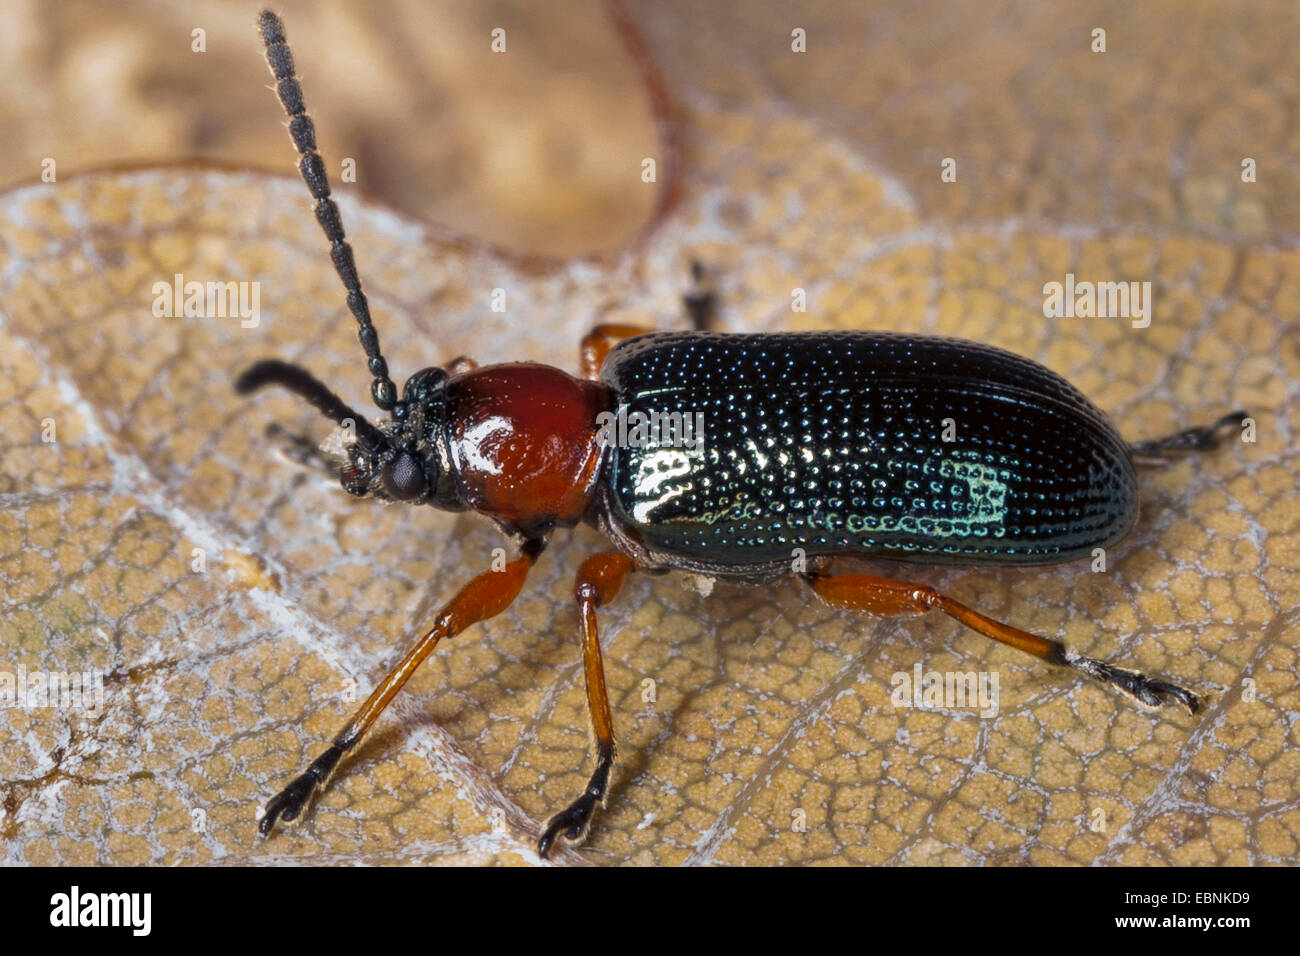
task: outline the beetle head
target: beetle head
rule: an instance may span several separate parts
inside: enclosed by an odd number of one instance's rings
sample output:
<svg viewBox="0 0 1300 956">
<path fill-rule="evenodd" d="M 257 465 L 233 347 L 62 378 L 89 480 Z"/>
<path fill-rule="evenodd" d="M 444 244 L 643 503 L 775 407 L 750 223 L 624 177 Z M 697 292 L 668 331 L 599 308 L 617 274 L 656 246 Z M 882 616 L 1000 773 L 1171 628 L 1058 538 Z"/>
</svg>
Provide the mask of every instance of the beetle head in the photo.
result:
<svg viewBox="0 0 1300 956">
<path fill-rule="evenodd" d="M 325 415 L 349 431 L 354 440 L 346 447 L 346 461 L 339 470 L 340 483 L 350 494 L 416 504 L 428 504 L 447 510 L 465 510 L 458 497 L 451 471 L 445 396 L 446 372 L 436 367 L 425 369 L 408 379 L 402 400 L 394 403 L 389 419 L 374 425 L 301 367 L 276 360 L 263 360 L 246 369 L 236 380 L 235 389 L 243 395 L 267 385 L 279 385 L 305 399 Z"/>
<path fill-rule="evenodd" d="M 376 430 L 381 438 L 377 441 L 369 440 L 362 430 L 356 430 L 356 440 L 348 448 L 348 460 L 340 472 L 341 485 L 351 494 L 362 497 L 368 496 L 414 504 L 428 504 L 447 510 L 465 510 L 457 496 L 451 474 L 445 397 L 446 371 L 431 366 L 411 376 L 406 383 L 401 401 L 395 404 L 389 421 L 381 423 Z"/>
</svg>

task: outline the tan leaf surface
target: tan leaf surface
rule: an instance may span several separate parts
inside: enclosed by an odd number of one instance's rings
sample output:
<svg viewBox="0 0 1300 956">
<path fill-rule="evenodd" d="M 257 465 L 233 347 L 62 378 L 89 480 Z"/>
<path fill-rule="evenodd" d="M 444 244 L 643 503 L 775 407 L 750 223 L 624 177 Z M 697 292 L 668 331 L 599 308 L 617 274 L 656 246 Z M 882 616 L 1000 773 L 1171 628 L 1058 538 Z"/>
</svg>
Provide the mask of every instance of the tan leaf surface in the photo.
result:
<svg viewBox="0 0 1300 956">
<path fill-rule="evenodd" d="M 327 107 L 317 137 L 333 171 L 344 156 L 356 160 L 357 187 L 406 211 L 518 250 L 566 255 L 618 247 L 642 225 L 656 198 L 652 189 L 627 189 L 626 170 L 654 149 L 655 133 L 649 111 L 642 106 L 639 71 L 613 36 L 599 0 L 566 0 L 562 5 L 515 2 L 485 4 L 451 0 L 392 0 L 365 4 L 338 0 L 285 0 L 275 6 L 290 28 L 295 58 L 311 104 Z M 51 158 L 61 171 L 190 156 L 281 172 L 291 167 L 254 24 L 257 4 L 212 0 L 162 4 L 146 0 L 1 0 L 0 60 L 7 68 L 0 95 L 0 184 L 32 179 Z M 488 41 L 493 28 L 507 28 L 508 56 L 493 54 Z M 194 52 L 194 30 L 204 30 L 204 52 Z"/>
<path fill-rule="evenodd" d="M 1086 565 L 1031 571 L 908 569 L 965 602 L 1090 654 L 1174 678 L 1208 698 L 1197 717 L 1149 712 L 937 618 L 873 621 L 815 605 L 795 586 L 749 590 L 720 585 L 706 601 L 673 577 L 634 576 L 602 620 L 607 674 L 622 754 L 611 804 L 574 862 L 1292 863 L 1300 854 L 1297 663 L 1300 539 L 1295 477 L 1300 284 L 1288 192 L 1298 175 L 1285 80 L 1266 73 L 1270 48 L 1294 48 L 1296 14 L 1269 6 L 1251 18 L 1184 17 L 1156 5 L 1100 7 L 1072 26 L 1014 8 L 966 15 L 902 5 L 807 15 L 811 52 L 791 55 L 787 15 L 649 6 L 637 14 L 681 109 L 686 162 L 681 201 L 642 243 L 604 261 L 527 268 L 345 194 L 341 205 L 396 375 L 464 353 L 485 361 L 526 358 L 573 367 L 578 337 L 598 318 L 678 327 L 685 263 L 697 255 L 718 268 L 724 328 L 874 328 L 951 333 L 1013 349 L 1068 375 L 1137 440 L 1247 407 L 1258 421 L 1258 440 L 1145 475 L 1140 525 L 1096 575 Z M 15 190 L 0 199 L 0 497 L 1 642 L 7 667 L 106 671 L 104 714 L 1 708 L 4 858 L 10 862 L 532 862 L 537 823 L 577 794 L 589 769 L 571 573 L 601 539 L 587 528 L 558 538 L 510 611 L 438 649 L 302 825 L 259 842 L 253 812 L 318 750 L 440 602 L 488 562 L 499 538 L 478 519 L 358 502 L 272 453 L 261 431 L 272 420 L 322 438 L 321 422 L 282 395 L 236 400 L 228 384 L 240 366 L 267 353 L 298 359 L 359 404 L 367 387 L 353 332 L 300 182 L 254 173 L 167 169 L 93 174 Z M 1152 324 L 1042 318 L 1042 285 L 1066 274 L 1154 283 Z M 1002 684 L 999 715 L 892 708 L 889 677 L 920 662 L 926 669 L 996 671 Z M 151 285 L 180 271 L 191 279 L 260 279 L 262 320 L 154 318 Z M 1254 104 L 1249 146 L 1204 121 L 1216 101 Z M 1088 30 L 1099 16 L 1111 32 L 1109 61 L 1086 54 Z M 1229 37 L 1235 68 L 1187 70 L 1183 58 L 1204 64 Z M 938 185 L 939 159 L 959 157 L 959 184 Z M 1239 182 L 1240 155 L 1259 159 L 1261 184 Z M 792 288 L 808 290 L 808 314 L 790 313 Z M 509 294 L 505 316 L 487 308 L 496 287 Z M 55 422 L 58 442 L 41 441 L 42 420 Z"/>
</svg>

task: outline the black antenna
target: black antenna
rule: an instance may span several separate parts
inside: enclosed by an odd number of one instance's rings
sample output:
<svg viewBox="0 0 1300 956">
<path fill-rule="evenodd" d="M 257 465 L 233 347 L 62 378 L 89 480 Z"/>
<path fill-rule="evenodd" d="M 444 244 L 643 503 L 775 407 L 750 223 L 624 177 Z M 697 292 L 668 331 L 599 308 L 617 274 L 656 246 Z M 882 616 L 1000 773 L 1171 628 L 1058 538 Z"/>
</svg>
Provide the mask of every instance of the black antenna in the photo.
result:
<svg viewBox="0 0 1300 956">
<path fill-rule="evenodd" d="M 368 358 L 368 367 L 373 376 L 372 395 L 375 404 L 384 411 L 391 411 L 397 403 L 397 392 L 380 349 L 378 338 L 356 268 L 352 250 L 346 239 L 338 208 L 331 196 L 324 163 L 317 151 L 314 124 L 306 113 L 301 86 L 296 75 L 292 56 L 285 39 L 283 24 L 278 16 L 270 10 L 263 10 L 259 17 L 259 31 L 265 46 L 268 65 L 276 81 L 277 95 L 290 120 L 288 127 L 291 139 L 301 158 L 298 168 L 315 201 L 315 215 L 331 245 L 330 256 L 347 293 L 347 303 L 359 326 L 358 336 Z"/>
<path fill-rule="evenodd" d="M 257 362 L 239 375 L 233 386 L 238 394 L 247 394 L 268 384 L 279 385 L 303 398 L 337 424 L 342 425 L 349 419 L 353 421 L 358 441 L 369 451 L 376 451 L 387 443 L 384 434 L 348 405 L 326 386 L 301 367 L 278 360 L 269 359 Z"/>
</svg>

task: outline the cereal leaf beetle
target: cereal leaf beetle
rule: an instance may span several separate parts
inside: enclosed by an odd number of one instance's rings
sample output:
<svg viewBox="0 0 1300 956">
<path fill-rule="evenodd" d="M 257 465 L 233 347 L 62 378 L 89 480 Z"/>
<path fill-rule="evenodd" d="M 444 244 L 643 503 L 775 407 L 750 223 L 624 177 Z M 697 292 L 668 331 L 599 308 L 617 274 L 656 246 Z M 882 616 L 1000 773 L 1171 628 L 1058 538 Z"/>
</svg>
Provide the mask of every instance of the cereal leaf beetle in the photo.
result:
<svg viewBox="0 0 1300 956">
<path fill-rule="evenodd" d="M 1151 707 L 1174 702 L 1195 713 L 1199 699 L 1187 689 L 1072 652 L 1061 644 L 992 619 L 921 583 L 831 570 L 832 559 L 860 557 L 983 565 L 1044 565 L 1076 559 L 1124 538 L 1138 517 L 1136 464 L 1163 462 L 1181 453 L 1211 450 L 1246 418 L 1243 411 L 1157 441 L 1127 444 L 1104 414 L 1059 374 L 1008 351 L 954 339 L 881 332 L 725 334 L 705 330 L 714 302 L 694 265 L 695 290 L 684 298 L 694 331 L 655 332 L 631 325 L 599 325 L 580 343 L 581 378 L 535 362 L 479 367 L 466 359 L 416 372 L 398 393 L 384 359 L 278 16 L 264 10 L 258 24 L 294 145 L 366 356 L 374 402 L 389 418 L 372 424 L 303 368 L 266 359 L 243 371 L 234 387 L 245 394 L 271 383 L 289 389 L 339 425 L 351 419 L 355 438 L 334 473 L 351 495 L 479 513 L 494 520 L 517 544 L 517 558 L 475 577 L 456 594 L 318 758 L 267 804 L 258 829 L 267 837 L 278 820 L 294 821 L 436 645 L 510 606 L 555 529 L 592 523 L 614 546 L 583 561 L 575 581 L 588 707 L 595 741 L 595 768 L 583 793 L 548 822 L 537 847 L 545 858 L 559 841 L 580 843 L 607 797 L 616 751 L 595 612 L 615 598 L 629 572 L 678 570 L 753 584 L 796 575 L 829 605 L 885 616 L 940 610 L 987 637 L 1096 679 Z M 956 436 L 943 435 L 945 420 L 964 423 Z M 622 425 L 637 422 L 630 439 Z"/>
</svg>

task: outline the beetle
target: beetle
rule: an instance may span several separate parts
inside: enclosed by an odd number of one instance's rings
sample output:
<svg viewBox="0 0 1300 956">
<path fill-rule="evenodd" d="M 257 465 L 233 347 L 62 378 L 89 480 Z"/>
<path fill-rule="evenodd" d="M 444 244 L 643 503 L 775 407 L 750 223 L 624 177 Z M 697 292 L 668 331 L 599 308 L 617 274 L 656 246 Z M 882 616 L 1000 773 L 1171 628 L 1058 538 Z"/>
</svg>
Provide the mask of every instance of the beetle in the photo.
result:
<svg viewBox="0 0 1300 956">
<path fill-rule="evenodd" d="M 536 362 L 479 366 L 465 358 L 408 377 L 400 396 L 391 378 L 330 187 L 280 18 L 264 10 L 258 27 L 294 145 L 367 359 L 373 402 L 388 418 L 373 424 L 302 367 L 271 359 L 256 362 L 236 378 L 239 394 L 275 384 L 297 394 L 335 423 L 354 422 L 354 439 L 332 472 L 350 495 L 480 514 L 494 521 L 517 545 L 517 558 L 464 584 L 321 754 L 263 808 L 258 831 L 268 837 L 278 821 L 296 820 L 436 645 L 510 606 L 555 530 L 589 522 L 603 532 L 613 547 L 581 562 L 574 589 L 596 763 L 585 790 L 545 824 L 537 850 L 545 858 L 559 842 L 581 843 L 608 793 L 617 750 L 598 637 L 597 610 L 614 600 L 629 573 L 677 570 L 753 585 L 795 575 L 830 605 L 882 616 L 941 611 L 985 636 L 1108 685 L 1149 708 L 1175 703 L 1195 714 L 1198 696 L 1175 684 L 1080 655 L 1060 643 L 992 619 L 923 583 L 834 570 L 836 558 L 883 557 L 903 562 L 1038 566 L 1071 561 L 1116 543 L 1133 528 L 1138 510 L 1136 466 L 1214 448 L 1247 418 L 1239 411 L 1157 441 L 1126 443 L 1106 415 L 1064 378 L 1035 362 L 1000 349 L 951 338 L 867 331 L 725 334 L 706 329 L 715 302 L 698 264 L 685 302 L 693 330 L 660 333 L 629 325 L 599 325 L 580 342 L 581 377 Z M 944 435 L 946 421 L 964 423 L 960 436 Z"/>
</svg>

